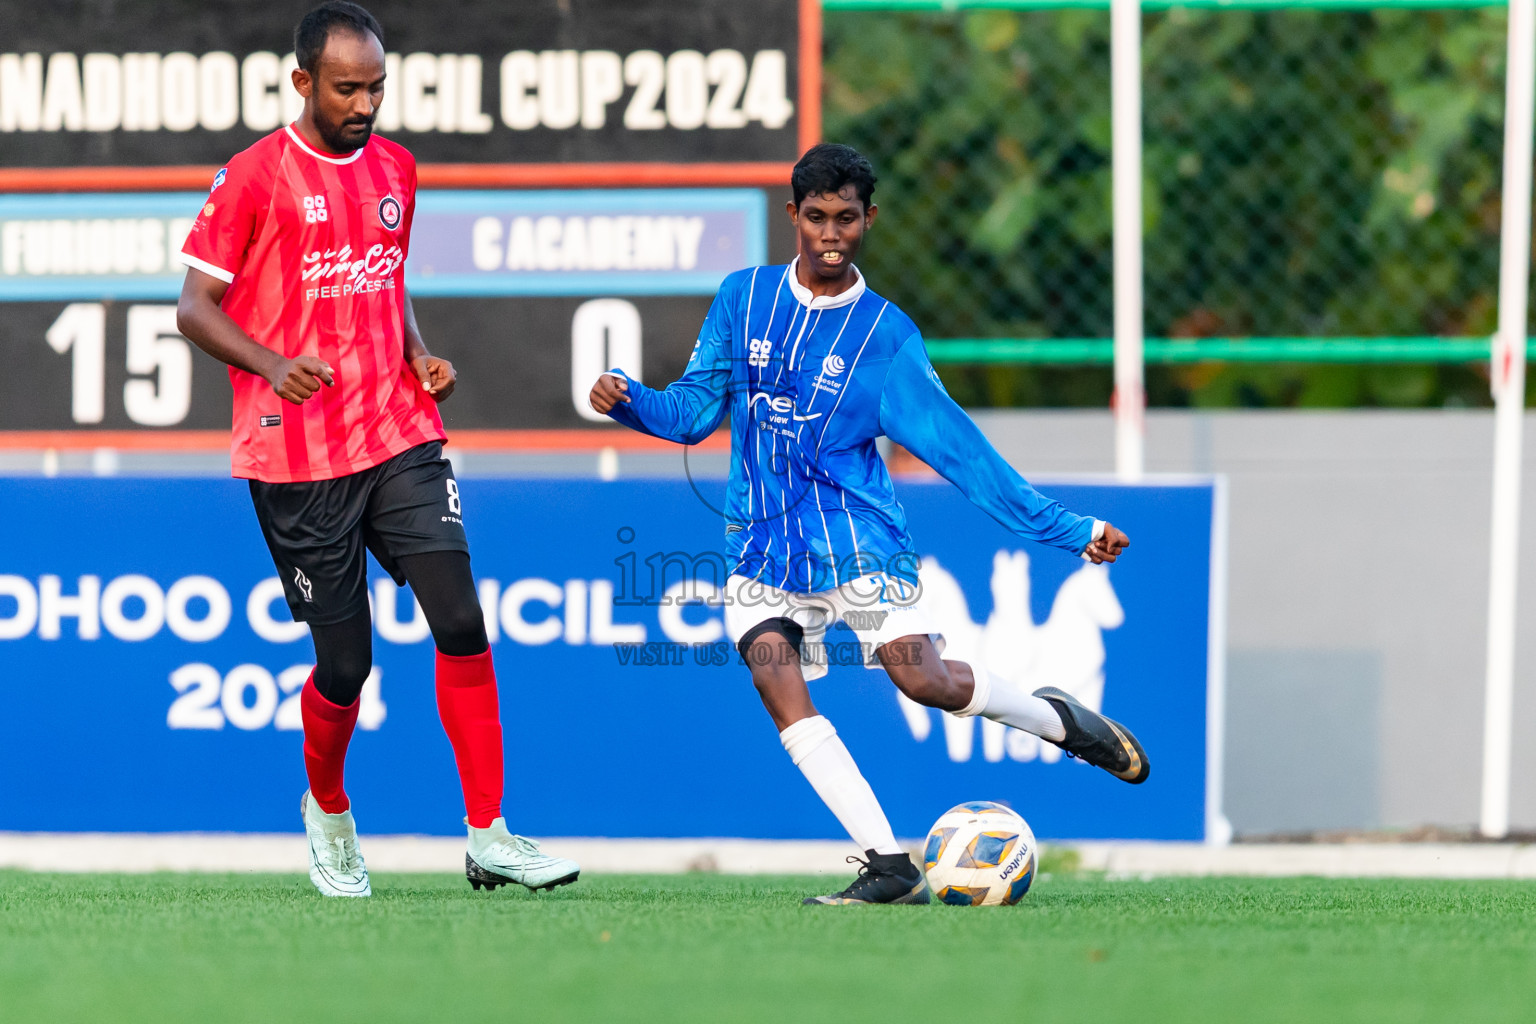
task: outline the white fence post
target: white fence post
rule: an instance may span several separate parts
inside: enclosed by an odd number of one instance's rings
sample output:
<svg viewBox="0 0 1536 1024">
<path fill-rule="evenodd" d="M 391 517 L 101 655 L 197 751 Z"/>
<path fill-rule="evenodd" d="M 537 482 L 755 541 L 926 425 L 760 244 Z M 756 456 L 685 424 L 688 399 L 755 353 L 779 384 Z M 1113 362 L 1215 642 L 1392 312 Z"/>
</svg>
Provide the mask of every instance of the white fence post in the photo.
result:
<svg viewBox="0 0 1536 1024">
<path fill-rule="evenodd" d="M 1536 46 L 1536 0 L 1509 0 L 1498 332 L 1492 343 L 1491 379 L 1495 401 L 1495 432 L 1492 501 L 1484 750 L 1480 831 L 1489 838 L 1503 838 L 1509 831 L 1515 619 L 1527 328 L 1528 283 L 1531 219 L 1533 103 L 1533 50 Z"/>
<path fill-rule="evenodd" d="M 1141 0 L 1111 0 L 1113 236 L 1113 300 L 1116 472 L 1124 480 L 1140 479 L 1144 469 L 1145 402 L 1143 336 L 1142 200 Z"/>
</svg>

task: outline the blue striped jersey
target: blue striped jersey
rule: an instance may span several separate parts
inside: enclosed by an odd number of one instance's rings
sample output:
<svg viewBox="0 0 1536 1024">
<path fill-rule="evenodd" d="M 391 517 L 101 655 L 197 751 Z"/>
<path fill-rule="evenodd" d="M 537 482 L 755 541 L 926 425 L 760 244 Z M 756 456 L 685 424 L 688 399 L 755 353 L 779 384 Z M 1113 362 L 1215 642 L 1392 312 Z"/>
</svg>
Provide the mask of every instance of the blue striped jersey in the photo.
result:
<svg viewBox="0 0 1536 1024">
<path fill-rule="evenodd" d="M 683 376 L 664 390 L 649 389 L 617 367 L 613 372 L 628 379 L 630 403 L 617 403 L 609 415 L 619 422 L 657 437 L 691 445 L 711 435 L 729 412 L 732 426 L 732 459 L 725 506 L 727 553 L 736 563 L 735 572 L 782 589 L 813 594 L 880 571 L 915 582 L 918 562 L 905 515 L 875 441 L 883 435 L 903 446 L 958 487 L 971 501 L 1017 535 L 1079 553 L 1091 540 L 1095 520 L 1074 514 L 1036 491 L 997 452 L 941 385 L 914 322 L 893 304 L 866 287 L 863 277 L 839 295 L 815 297 L 797 281 L 793 263 L 734 272 L 723 282 L 710 308 Z"/>
</svg>

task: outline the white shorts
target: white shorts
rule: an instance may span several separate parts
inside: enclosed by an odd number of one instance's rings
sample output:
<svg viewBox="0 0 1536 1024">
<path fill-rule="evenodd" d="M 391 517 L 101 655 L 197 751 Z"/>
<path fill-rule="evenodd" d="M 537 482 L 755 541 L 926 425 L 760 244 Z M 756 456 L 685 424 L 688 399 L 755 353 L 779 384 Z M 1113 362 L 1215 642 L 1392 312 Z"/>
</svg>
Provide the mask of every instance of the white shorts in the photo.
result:
<svg viewBox="0 0 1536 1024">
<path fill-rule="evenodd" d="M 906 636 L 928 635 L 941 653 L 944 643 L 922 603 L 918 585 L 881 573 L 858 578 L 833 590 L 811 593 L 793 593 L 738 575 L 732 575 L 726 583 L 724 616 L 726 633 L 735 647 L 759 623 L 786 617 L 804 630 L 801 658 L 802 674 L 807 681 L 825 676 L 829 664 L 863 664 L 871 669 L 883 667 L 875 653 L 879 647 Z M 850 629 L 856 641 L 833 641 L 829 651 L 826 633 L 839 619 Z"/>
</svg>

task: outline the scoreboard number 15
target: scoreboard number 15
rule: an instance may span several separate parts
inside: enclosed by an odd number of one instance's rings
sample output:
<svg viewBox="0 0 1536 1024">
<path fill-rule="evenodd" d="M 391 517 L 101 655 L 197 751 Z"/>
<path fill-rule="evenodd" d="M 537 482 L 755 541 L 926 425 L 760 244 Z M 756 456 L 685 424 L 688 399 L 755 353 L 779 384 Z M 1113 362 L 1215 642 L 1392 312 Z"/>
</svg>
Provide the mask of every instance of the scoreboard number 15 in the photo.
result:
<svg viewBox="0 0 1536 1024">
<path fill-rule="evenodd" d="M 123 386 L 123 405 L 128 419 L 137 424 L 158 427 L 173 426 L 185 421 L 191 405 L 192 355 L 189 342 L 177 331 L 175 305 L 132 305 L 127 314 L 126 368 L 132 377 Z M 74 303 L 67 306 L 46 332 L 47 343 L 58 354 L 72 353 L 71 416 L 76 424 L 102 423 L 105 412 L 105 357 L 106 309 L 102 303 Z"/>
</svg>

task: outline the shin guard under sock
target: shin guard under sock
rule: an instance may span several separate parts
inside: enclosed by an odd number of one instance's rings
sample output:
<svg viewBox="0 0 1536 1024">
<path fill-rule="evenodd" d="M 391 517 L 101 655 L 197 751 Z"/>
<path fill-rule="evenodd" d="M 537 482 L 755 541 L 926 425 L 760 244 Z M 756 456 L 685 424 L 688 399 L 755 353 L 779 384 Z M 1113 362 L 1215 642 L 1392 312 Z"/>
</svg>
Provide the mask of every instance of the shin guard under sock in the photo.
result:
<svg viewBox="0 0 1536 1024">
<path fill-rule="evenodd" d="M 477 655 L 458 657 L 436 652 L 436 694 L 440 718 L 453 748 L 463 790 L 468 823 L 473 828 L 487 828 L 500 815 L 503 790 L 503 750 L 496 681 L 491 651 L 487 650 Z"/>
<path fill-rule="evenodd" d="M 302 689 L 300 702 L 304 736 L 304 757 L 311 795 L 321 810 L 329 814 L 337 814 L 348 810 L 350 805 L 343 787 L 343 772 L 346 753 L 358 716 L 359 702 L 355 701 L 346 708 L 332 703 L 322 696 L 315 686 L 312 672 Z"/>
<path fill-rule="evenodd" d="M 901 854 L 903 849 L 895 842 L 891 827 L 877 799 L 830 722 L 823 716 L 818 715 L 792 723 L 779 734 L 783 746 L 826 805 L 838 819 L 861 850 L 884 854 Z"/>
</svg>

